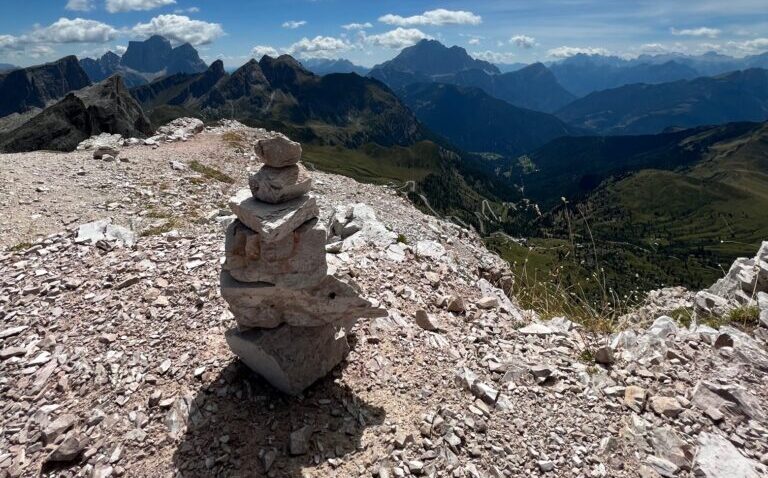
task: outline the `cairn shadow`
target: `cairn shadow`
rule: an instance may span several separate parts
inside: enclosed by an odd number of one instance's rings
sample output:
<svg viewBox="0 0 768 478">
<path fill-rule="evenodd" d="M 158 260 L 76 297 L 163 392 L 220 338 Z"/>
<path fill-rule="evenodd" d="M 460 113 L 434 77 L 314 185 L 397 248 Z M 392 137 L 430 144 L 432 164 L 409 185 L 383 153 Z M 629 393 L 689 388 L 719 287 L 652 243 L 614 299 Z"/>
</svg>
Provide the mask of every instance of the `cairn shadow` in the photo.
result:
<svg viewBox="0 0 768 478">
<path fill-rule="evenodd" d="M 256 477 L 301 478 L 303 469 L 336 459 L 342 460 L 360 450 L 362 435 L 366 427 L 384 423 L 385 411 L 361 401 L 348 387 L 339 385 L 335 379 L 339 376 L 346 362 L 310 387 L 299 397 L 288 396 L 275 389 L 235 358 L 208 386 L 198 392 L 189 408 L 187 427 L 173 456 L 174 465 L 179 477 Z M 291 454 L 291 433 L 306 426 L 311 428 L 306 454 Z"/>
</svg>

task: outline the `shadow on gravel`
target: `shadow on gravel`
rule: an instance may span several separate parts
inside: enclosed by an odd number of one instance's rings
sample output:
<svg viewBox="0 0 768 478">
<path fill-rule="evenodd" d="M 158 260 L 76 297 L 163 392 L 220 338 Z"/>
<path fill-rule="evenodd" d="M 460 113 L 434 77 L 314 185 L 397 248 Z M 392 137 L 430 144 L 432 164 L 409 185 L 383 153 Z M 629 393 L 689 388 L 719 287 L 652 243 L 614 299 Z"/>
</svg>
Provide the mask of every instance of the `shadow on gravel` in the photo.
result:
<svg viewBox="0 0 768 478">
<path fill-rule="evenodd" d="M 280 393 L 238 361 L 234 359 L 209 386 L 203 389 L 195 396 L 188 415 L 188 426 L 173 457 L 175 467 L 181 477 L 272 477 L 301 478 L 301 468 L 314 466 L 334 458 L 343 459 L 357 451 L 365 427 L 383 423 L 385 412 L 380 408 L 370 406 L 360 400 L 347 388 L 334 383 L 334 378 L 340 373 L 338 369 L 305 391 L 303 398 L 290 397 Z M 311 435 L 305 442 L 308 450 L 304 454 L 292 455 L 290 451 L 290 434 L 306 426 Z"/>
</svg>

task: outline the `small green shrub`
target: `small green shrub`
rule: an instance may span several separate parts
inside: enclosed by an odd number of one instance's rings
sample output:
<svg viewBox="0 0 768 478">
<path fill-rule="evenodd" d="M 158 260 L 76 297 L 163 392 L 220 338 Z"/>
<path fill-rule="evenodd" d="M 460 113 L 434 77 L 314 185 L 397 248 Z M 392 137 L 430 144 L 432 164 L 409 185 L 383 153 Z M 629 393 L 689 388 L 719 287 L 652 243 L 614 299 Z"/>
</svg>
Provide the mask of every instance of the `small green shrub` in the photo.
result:
<svg viewBox="0 0 768 478">
<path fill-rule="evenodd" d="M 579 355 L 579 360 L 584 363 L 587 364 L 593 364 L 595 363 L 595 359 L 594 352 L 589 348 L 584 348 Z"/>
<path fill-rule="evenodd" d="M 728 314 L 727 318 L 730 323 L 747 328 L 758 327 L 760 311 L 757 306 L 744 306 L 731 310 Z"/>
<path fill-rule="evenodd" d="M 230 184 L 234 183 L 235 181 L 232 177 L 226 174 L 219 170 L 209 166 L 204 165 L 196 160 L 193 160 L 189 165 L 192 170 L 202 175 L 207 178 Z"/>
<path fill-rule="evenodd" d="M 154 226 L 142 231 L 141 235 L 142 237 L 155 236 L 163 234 L 171 231 L 171 230 L 179 228 L 182 224 L 177 218 L 172 218 L 159 225 Z"/>
<path fill-rule="evenodd" d="M 686 328 L 690 327 L 693 317 L 693 311 L 690 309 L 684 307 L 680 307 L 670 312 L 669 316 L 673 319 L 680 325 Z"/>
<path fill-rule="evenodd" d="M 407 244 L 405 245 L 409 244 L 409 242 L 407 238 L 404 234 L 400 233 L 399 233 L 397 237 L 397 241 L 398 243 Z"/>
<path fill-rule="evenodd" d="M 10 246 L 9 251 L 13 252 L 17 252 L 22 251 L 28 249 L 33 246 L 32 245 L 32 244 L 28 242 L 21 242 L 11 247 Z"/>
</svg>

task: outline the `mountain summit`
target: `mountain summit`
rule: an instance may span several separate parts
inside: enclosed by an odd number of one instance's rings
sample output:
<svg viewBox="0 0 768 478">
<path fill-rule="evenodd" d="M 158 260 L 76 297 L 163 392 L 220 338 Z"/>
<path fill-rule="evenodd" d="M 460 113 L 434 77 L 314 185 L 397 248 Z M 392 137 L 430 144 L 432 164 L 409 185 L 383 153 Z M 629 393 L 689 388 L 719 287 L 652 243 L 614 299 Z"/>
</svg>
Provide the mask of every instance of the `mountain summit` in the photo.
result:
<svg viewBox="0 0 768 478">
<path fill-rule="evenodd" d="M 488 94 L 518 107 L 547 112 L 553 112 L 572 101 L 575 97 L 563 88 L 545 65 L 536 63 L 515 71 L 502 74 L 496 66 L 488 62 L 472 58 L 462 47 L 454 46 L 449 48 L 434 40 L 423 40 L 414 46 L 406 48 L 395 58 L 374 67 L 368 75 L 383 82 L 396 91 L 401 91 L 411 84 L 437 82 L 481 89 Z"/>
<path fill-rule="evenodd" d="M 496 66 L 488 62 L 472 58 L 465 49 L 458 46 L 447 47 L 438 41 L 425 39 L 410 47 L 405 48 L 396 57 L 373 68 L 370 76 L 377 77 L 377 72 L 381 70 L 394 70 L 429 76 L 453 74 L 465 70 L 478 69 L 491 74 L 499 74 L 500 72 Z"/>
<path fill-rule="evenodd" d="M 79 64 L 76 56 L 67 56 L 56 61 L 36 66 L 14 70 L 0 75 L 0 117 L 15 113 L 21 113 L 33 108 L 44 108 L 47 103 L 62 97 L 70 91 L 81 89 L 91 84 L 88 77 Z"/>
<path fill-rule="evenodd" d="M 200 58 L 197 51 L 188 43 L 173 48 L 169 40 L 159 35 L 155 35 L 144 41 L 131 41 L 121 61 L 122 66 L 141 72 L 156 73 L 165 70 L 165 74 L 186 73 L 197 73 L 205 70 L 207 66 Z"/>
</svg>

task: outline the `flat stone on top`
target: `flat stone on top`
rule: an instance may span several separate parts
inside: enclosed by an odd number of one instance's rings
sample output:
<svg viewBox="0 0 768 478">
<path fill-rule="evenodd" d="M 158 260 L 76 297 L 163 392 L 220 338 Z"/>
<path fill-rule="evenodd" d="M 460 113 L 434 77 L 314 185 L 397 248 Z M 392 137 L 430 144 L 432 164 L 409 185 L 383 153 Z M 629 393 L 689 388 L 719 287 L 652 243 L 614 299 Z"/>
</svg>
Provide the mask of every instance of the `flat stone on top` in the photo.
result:
<svg viewBox="0 0 768 478">
<path fill-rule="evenodd" d="M 309 194 L 281 204 L 271 204 L 259 201 L 252 197 L 250 189 L 243 189 L 230 199 L 229 204 L 231 209 L 241 222 L 254 231 L 262 235 L 262 240 L 268 241 L 282 239 L 306 222 L 318 216 L 319 210 L 315 197 Z"/>
<path fill-rule="evenodd" d="M 270 137 L 257 140 L 254 146 L 255 153 L 266 165 L 274 167 L 284 167 L 293 165 L 299 162 L 302 152 L 301 143 L 292 141 L 281 133 Z"/>
</svg>

